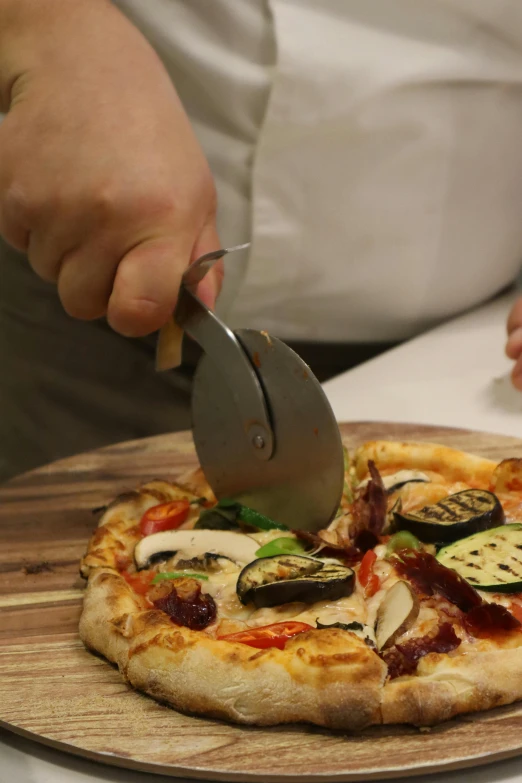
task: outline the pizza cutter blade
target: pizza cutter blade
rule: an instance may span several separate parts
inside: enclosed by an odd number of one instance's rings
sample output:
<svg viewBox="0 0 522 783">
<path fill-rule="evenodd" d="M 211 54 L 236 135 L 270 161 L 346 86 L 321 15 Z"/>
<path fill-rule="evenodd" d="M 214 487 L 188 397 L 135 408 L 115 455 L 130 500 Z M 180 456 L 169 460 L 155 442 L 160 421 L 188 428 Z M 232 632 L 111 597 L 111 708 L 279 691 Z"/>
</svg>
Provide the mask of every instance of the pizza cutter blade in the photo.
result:
<svg viewBox="0 0 522 783">
<path fill-rule="evenodd" d="M 185 273 L 174 317 L 176 322 L 201 346 L 204 352 L 195 374 L 192 398 L 193 433 L 196 450 L 204 473 L 217 498 L 236 500 L 289 527 L 314 531 L 326 526 L 337 512 L 342 494 L 344 478 L 344 462 L 340 432 L 330 405 L 318 381 L 303 360 L 282 341 L 265 333 L 249 329 L 231 330 L 195 296 L 195 287 L 212 264 L 231 250 L 218 250 L 199 259 Z"/>
</svg>

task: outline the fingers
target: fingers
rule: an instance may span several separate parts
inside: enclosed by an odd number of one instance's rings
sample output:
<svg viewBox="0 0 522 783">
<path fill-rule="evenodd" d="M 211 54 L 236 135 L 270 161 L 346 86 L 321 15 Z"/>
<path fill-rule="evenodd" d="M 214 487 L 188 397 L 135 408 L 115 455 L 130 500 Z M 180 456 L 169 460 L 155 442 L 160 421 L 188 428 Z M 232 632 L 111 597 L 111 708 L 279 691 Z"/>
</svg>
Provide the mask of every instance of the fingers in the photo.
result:
<svg viewBox="0 0 522 783">
<path fill-rule="evenodd" d="M 91 248 L 85 246 L 78 250 L 72 252 L 61 259 L 58 277 L 58 293 L 64 309 L 70 316 L 83 320 L 91 320 L 105 316 L 116 271 L 118 260 L 114 255 L 104 252 L 102 248 L 97 248 L 96 252 Z"/>
<path fill-rule="evenodd" d="M 522 296 L 514 304 L 509 314 L 507 322 L 507 327 L 508 339 L 505 348 L 506 355 L 511 359 L 516 360 L 522 352 Z"/>
<path fill-rule="evenodd" d="M 108 303 L 107 318 L 111 327 L 123 335 L 130 337 L 144 336 L 160 328 L 168 319 L 174 310 L 182 274 L 190 257 L 190 246 L 177 238 L 169 237 L 149 240 L 140 244 L 129 252 L 119 263 Z"/>
<path fill-rule="evenodd" d="M 515 362 L 511 375 L 512 382 L 515 388 L 522 391 L 522 296 L 514 304 L 508 317 L 507 324 L 508 337 L 505 348 L 506 355 Z"/>
<path fill-rule="evenodd" d="M 515 360 L 519 357 L 522 352 L 522 325 L 513 329 L 508 338 L 505 348 L 506 355 L 511 359 Z"/>
<path fill-rule="evenodd" d="M 514 387 L 522 392 L 522 357 L 519 358 L 516 362 L 511 374 L 511 379 Z"/>
</svg>

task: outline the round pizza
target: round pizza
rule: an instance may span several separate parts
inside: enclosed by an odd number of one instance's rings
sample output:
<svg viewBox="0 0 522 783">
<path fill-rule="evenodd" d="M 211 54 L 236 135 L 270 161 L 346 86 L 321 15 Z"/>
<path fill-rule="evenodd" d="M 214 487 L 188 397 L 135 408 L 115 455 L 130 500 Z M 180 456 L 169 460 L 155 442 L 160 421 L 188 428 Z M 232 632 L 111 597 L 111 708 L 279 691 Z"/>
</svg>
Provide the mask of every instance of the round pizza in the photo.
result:
<svg viewBox="0 0 522 783">
<path fill-rule="evenodd" d="M 88 581 L 79 631 L 84 644 L 117 664 L 124 678 L 134 687 L 179 710 L 258 726 L 304 721 L 333 729 L 356 730 L 374 724 L 408 723 L 427 727 L 462 713 L 489 709 L 522 699 L 522 459 L 507 459 L 498 463 L 435 444 L 372 441 L 347 454 L 344 493 L 336 518 L 317 534 L 288 528 L 231 499 L 217 501 L 200 470 L 172 483 L 156 480 L 115 499 L 104 511 L 80 567 Z"/>
</svg>

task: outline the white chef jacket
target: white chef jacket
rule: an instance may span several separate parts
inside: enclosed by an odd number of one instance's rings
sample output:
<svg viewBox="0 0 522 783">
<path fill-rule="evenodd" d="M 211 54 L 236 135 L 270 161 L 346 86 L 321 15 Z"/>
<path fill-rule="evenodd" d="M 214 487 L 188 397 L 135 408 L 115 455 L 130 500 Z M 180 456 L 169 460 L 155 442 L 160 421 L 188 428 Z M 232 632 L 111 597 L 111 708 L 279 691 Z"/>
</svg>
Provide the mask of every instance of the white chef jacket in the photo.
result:
<svg viewBox="0 0 522 783">
<path fill-rule="evenodd" d="M 142 29 L 162 58 L 180 94 L 213 169 L 218 189 L 220 234 L 224 245 L 253 240 L 249 257 L 227 259 L 227 281 L 219 309 L 231 325 L 266 329 L 287 339 L 346 341 L 396 340 L 406 338 L 496 293 L 516 277 L 522 259 L 522 1 L 512 0 L 119 0 L 118 6 Z"/>
</svg>

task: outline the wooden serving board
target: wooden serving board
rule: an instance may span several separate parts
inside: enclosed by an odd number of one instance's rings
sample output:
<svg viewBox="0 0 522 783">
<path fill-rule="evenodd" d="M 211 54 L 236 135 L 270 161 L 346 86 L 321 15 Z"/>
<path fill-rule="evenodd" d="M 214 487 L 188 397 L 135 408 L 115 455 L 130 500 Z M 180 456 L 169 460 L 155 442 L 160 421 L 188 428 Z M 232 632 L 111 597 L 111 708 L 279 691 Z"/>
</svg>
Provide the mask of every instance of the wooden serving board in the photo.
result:
<svg viewBox="0 0 522 783">
<path fill-rule="evenodd" d="M 522 704 L 455 720 L 426 732 L 407 727 L 372 728 L 354 736 L 298 725 L 264 729 L 240 727 L 221 722 L 182 715 L 127 687 L 114 667 L 84 649 L 76 633 L 80 613 L 83 581 L 78 574 L 78 563 L 97 521 L 91 510 L 111 500 L 117 494 L 155 476 L 171 478 L 197 463 L 189 433 L 182 433 L 126 443 L 57 462 L 13 480 L 0 490 L 0 725 L 35 740 L 106 763 L 177 776 L 230 781 L 341 781 L 384 778 L 481 764 L 522 753 Z M 437 441 L 499 460 L 507 456 L 522 456 L 522 440 L 474 432 L 420 426 L 378 423 L 342 424 L 343 436 L 348 446 L 375 438 Z"/>
</svg>

